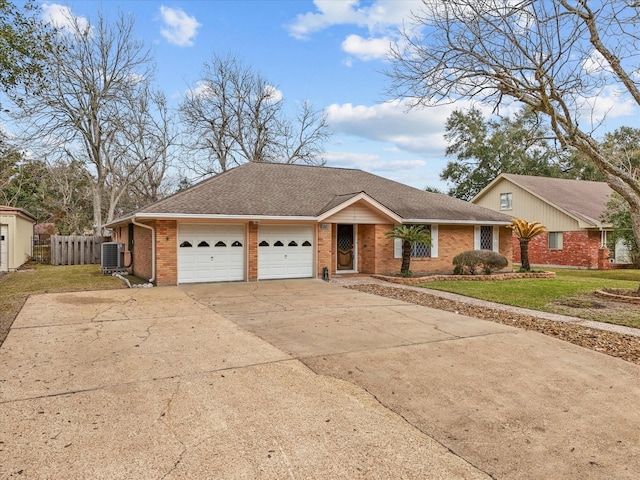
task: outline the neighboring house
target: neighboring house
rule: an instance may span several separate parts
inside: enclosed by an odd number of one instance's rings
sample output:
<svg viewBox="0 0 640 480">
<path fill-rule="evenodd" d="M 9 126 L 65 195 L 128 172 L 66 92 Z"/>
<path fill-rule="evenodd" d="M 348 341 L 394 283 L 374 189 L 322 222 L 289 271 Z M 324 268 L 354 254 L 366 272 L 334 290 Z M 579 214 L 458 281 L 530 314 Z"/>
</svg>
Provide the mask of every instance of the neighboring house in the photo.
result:
<svg viewBox="0 0 640 480">
<path fill-rule="evenodd" d="M 35 217 L 25 210 L 17 208 L 0 205 L 0 272 L 6 272 L 16 270 L 27 261 L 32 256 L 33 227 L 36 222 Z"/>
<path fill-rule="evenodd" d="M 248 163 L 211 178 L 108 224 L 117 240 L 125 245 L 124 263 L 132 263 L 132 273 L 159 284 L 322 277 L 325 270 L 328 274 L 353 273 L 398 273 L 401 265 L 400 241 L 387 238 L 384 234 L 398 224 L 423 224 L 430 230 L 433 241 L 431 247 L 416 244 L 411 264 L 413 272 L 449 272 L 453 270 L 452 259 L 457 253 L 474 248 L 494 249 L 511 259 L 510 217 L 445 195 L 426 192 L 358 170 L 282 164 Z"/>
<path fill-rule="evenodd" d="M 612 255 L 606 247 L 606 237 L 612 226 L 601 219 L 613 191 L 605 182 L 599 182 L 552 178 L 511 174 L 501 174 L 478 194 L 471 203 L 529 221 L 538 221 L 546 227 L 548 232 L 534 238 L 529 245 L 529 256 L 531 265 L 606 269 L 614 267 L 614 257 L 623 258 L 622 246 L 619 246 L 617 255 Z M 513 237 L 513 262 L 517 264 L 521 261 L 518 239 Z"/>
</svg>

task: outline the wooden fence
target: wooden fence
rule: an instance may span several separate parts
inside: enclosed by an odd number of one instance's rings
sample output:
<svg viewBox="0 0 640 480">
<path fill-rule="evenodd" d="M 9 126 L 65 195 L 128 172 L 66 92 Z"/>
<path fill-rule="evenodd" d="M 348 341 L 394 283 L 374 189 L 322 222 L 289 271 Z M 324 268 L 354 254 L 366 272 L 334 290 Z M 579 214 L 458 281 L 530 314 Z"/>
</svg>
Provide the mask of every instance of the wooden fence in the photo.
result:
<svg viewBox="0 0 640 480">
<path fill-rule="evenodd" d="M 101 244 L 104 238 L 100 236 L 65 236 L 51 235 L 50 251 L 51 265 L 71 265 L 94 264 L 100 264 L 101 258 Z"/>
</svg>

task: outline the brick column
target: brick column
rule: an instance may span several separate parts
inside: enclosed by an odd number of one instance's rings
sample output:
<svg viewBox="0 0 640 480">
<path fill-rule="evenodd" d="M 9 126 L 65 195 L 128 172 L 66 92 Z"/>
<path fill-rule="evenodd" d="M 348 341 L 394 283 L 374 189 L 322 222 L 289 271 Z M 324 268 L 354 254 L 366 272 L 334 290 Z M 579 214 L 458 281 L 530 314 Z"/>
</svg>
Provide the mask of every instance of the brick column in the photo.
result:
<svg viewBox="0 0 640 480">
<path fill-rule="evenodd" d="M 156 281 L 157 285 L 173 285 L 177 284 L 177 222 L 174 220 L 159 220 L 154 222 L 156 237 Z"/>
<path fill-rule="evenodd" d="M 256 281 L 258 278 L 258 233 L 259 225 L 252 222 L 249 222 L 247 230 L 247 260 L 248 264 L 247 268 L 248 276 L 247 281 Z"/>
</svg>

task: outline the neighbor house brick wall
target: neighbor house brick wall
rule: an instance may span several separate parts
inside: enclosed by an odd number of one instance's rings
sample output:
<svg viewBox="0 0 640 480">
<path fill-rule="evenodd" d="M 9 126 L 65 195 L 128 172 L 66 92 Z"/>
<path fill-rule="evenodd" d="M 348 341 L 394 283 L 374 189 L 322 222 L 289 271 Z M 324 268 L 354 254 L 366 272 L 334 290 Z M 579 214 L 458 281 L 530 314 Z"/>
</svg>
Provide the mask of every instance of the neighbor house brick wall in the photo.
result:
<svg viewBox="0 0 640 480">
<path fill-rule="evenodd" d="M 173 285 L 177 284 L 177 222 L 174 220 L 158 220 L 152 223 L 156 230 L 156 285 Z"/>
<path fill-rule="evenodd" d="M 599 231 L 567 231 L 563 232 L 563 248 L 559 250 L 548 249 L 548 233 L 544 233 L 532 239 L 529 244 L 529 260 L 532 265 L 563 266 L 568 266 L 582 268 L 591 268 L 595 269 L 602 265 L 604 252 L 601 251 L 601 235 Z M 513 235 L 513 262 L 521 263 L 519 240 Z"/>
</svg>

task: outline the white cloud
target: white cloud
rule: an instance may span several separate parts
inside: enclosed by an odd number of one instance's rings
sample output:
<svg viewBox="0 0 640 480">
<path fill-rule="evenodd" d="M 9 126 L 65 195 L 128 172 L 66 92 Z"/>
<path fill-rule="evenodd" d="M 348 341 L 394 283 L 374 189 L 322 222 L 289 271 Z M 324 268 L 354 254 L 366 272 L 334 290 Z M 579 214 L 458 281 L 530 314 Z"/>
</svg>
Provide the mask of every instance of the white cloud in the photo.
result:
<svg viewBox="0 0 640 480">
<path fill-rule="evenodd" d="M 282 91 L 273 86 L 269 85 L 267 85 L 264 89 L 264 93 L 269 101 L 273 103 L 276 103 L 281 101 L 284 97 Z"/>
<path fill-rule="evenodd" d="M 446 147 L 444 136 L 446 119 L 455 108 L 465 108 L 461 102 L 453 105 L 408 110 L 406 102 L 395 100 L 372 106 L 345 104 L 333 104 L 326 108 L 327 119 L 332 129 L 338 134 L 345 134 L 373 141 L 390 142 L 400 150 L 425 155 L 440 155 Z"/>
<path fill-rule="evenodd" d="M 351 34 L 342 42 L 342 49 L 346 52 L 359 58 L 360 59 L 365 61 L 385 58 L 389 50 L 390 45 L 394 43 L 389 37 L 373 38 L 365 39 L 359 35 Z"/>
<path fill-rule="evenodd" d="M 389 172 L 412 171 L 424 167 L 426 162 L 420 159 L 390 159 L 377 154 L 347 151 L 327 151 L 322 158 L 326 159 L 328 164 L 333 167 L 346 168 L 353 168 L 373 172 Z"/>
<path fill-rule="evenodd" d="M 612 72 L 611 67 L 601 53 L 596 50 L 593 50 L 590 56 L 585 59 L 582 66 L 585 73 L 590 74 L 599 74 L 605 72 Z"/>
<path fill-rule="evenodd" d="M 621 91 L 619 87 L 611 85 L 602 90 L 598 95 L 585 99 L 580 112 L 581 122 L 590 123 L 594 127 L 606 119 L 611 120 L 626 116 L 636 116 L 638 111 L 637 104 L 625 91 Z"/>
<path fill-rule="evenodd" d="M 197 21 L 195 17 L 187 15 L 183 10 L 162 6 L 160 6 L 160 14 L 165 25 L 161 30 L 162 36 L 170 43 L 182 47 L 194 45 L 194 39 L 201 24 Z"/>
<path fill-rule="evenodd" d="M 63 32 L 73 33 L 86 32 L 90 27 L 89 21 L 83 17 L 79 17 L 74 15 L 68 6 L 52 3 L 42 3 L 42 17 L 45 22 L 52 25 Z"/>
<path fill-rule="evenodd" d="M 297 15 L 294 22 L 288 26 L 290 35 L 299 39 L 307 39 L 314 33 L 338 25 L 354 25 L 367 28 L 371 34 L 385 31 L 391 26 L 399 26 L 412 10 L 416 10 L 424 4 L 419 0 L 375 0 L 368 6 L 361 6 L 359 0 L 346 0 L 342 1 L 328 0 L 315 0 L 316 11 Z"/>
</svg>

